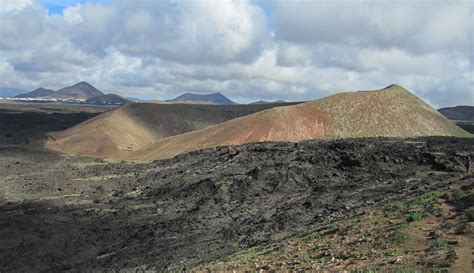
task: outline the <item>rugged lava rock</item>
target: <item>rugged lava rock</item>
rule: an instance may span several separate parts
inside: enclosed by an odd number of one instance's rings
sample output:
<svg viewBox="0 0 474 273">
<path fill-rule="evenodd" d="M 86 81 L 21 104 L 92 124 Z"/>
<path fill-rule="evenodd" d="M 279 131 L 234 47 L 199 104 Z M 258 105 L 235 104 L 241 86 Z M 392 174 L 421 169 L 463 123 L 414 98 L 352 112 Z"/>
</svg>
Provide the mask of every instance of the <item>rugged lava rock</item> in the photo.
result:
<svg viewBox="0 0 474 273">
<path fill-rule="evenodd" d="M 375 138 L 371 139 L 324 141 L 310 141 L 298 143 L 263 143 L 196 151 L 167 160 L 144 164 L 117 163 L 113 164 L 89 164 L 82 168 L 48 169 L 30 175 L 20 171 L 22 164 L 10 164 L 9 174 L 20 172 L 24 181 L 35 176 L 36 194 L 54 191 L 56 195 L 79 194 L 79 197 L 63 197 L 4 203 L 0 208 L 0 271 L 27 271 L 31 270 L 56 271 L 99 269 L 168 269 L 189 268 L 200 263 L 212 261 L 243 249 L 299 234 L 306 226 L 330 219 L 337 220 L 354 214 L 358 208 L 380 206 L 438 189 L 445 189 L 466 172 L 466 158 L 474 155 L 474 140 L 454 138 L 424 138 L 407 140 Z M 65 159 L 55 156 L 50 159 L 58 166 Z M 49 186 L 52 176 L 56 184 Z M 8 150 L 0 150 L 4 155 Z"/>
</svg>

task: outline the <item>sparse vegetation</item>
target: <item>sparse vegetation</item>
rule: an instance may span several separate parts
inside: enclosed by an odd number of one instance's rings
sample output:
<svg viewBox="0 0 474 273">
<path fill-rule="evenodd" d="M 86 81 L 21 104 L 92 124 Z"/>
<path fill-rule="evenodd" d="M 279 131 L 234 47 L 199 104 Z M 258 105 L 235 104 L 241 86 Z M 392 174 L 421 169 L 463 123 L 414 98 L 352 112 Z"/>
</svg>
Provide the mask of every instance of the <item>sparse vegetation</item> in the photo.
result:
<svg viewBox="0 0 474 273">
<path fill-rule="evenodd" d="M 421 215 L 417 214 L 419 213 L 414 212 L 410 212 L 406 217 L 407 222 L 411 222 L 420 221 L 422 219 Z"/>
<path fill-rule="evenodd" d="M 411 237 L 407 234 L 407 230 L 411 227 L 410 226 L 409 224 L 403 224 L 396 226 L 389 237 L 391 242 L 395 244 L 402 244 L 406 242 L 411 240 Z"/>
<path fill-rule="evenodd" d="M 309 233 L 303 238 L 308 241 L 311 240 L 317 239 L 321 237 L 321 233 L 318 232 L 318 231 L 314 231 Z"/>
<path fill-rule="evenodd" d="M 474 221 L 474 181 L 471 181 L 454 190 L 448 198 L 452 204 L 454 204 L 460 212 L 462 212 L 466 217 L 468 221 Z"/>
<path fill-rule="evenodd" d="M 304 252 L 305 253 L 301 253 L 299 256 L 299 260 L 302 262 L 309 262 L 310 258 L 308 254 L 309 253 Z"/>
<path fill-rule="evenodd" d="M 319 258 L 319 264 L 322 265 L 326 265 L 328 263 L 328 259 L 326 257 L 323 257 Z"/>
<path fill-rule="evenodd" d="M 439 239 L 434 240 L 433 245 L 433 247 L 437 249 L 442 248 L 447 248 L 450 244 L 451 243 L 447 240 L 442 238 L 437 238 Z"/>
<path fill-rule="evenodd" d="M 395 247 L 395 248 L 388 249 L 388 250 L 384 252 L 385 256 L 390 257 L 402 256 L 403 254 L 403 253 L 400 249 Z"/>
</svg>

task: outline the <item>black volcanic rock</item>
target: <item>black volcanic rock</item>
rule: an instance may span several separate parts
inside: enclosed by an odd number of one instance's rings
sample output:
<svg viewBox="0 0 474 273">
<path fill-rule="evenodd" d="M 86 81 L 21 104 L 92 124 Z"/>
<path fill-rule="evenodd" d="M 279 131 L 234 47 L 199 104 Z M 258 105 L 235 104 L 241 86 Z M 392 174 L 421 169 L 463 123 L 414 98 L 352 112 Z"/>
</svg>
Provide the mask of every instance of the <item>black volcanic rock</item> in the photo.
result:
<svg viewBox="0 0 474 273">
<path fill-rule="evenodd" d="M 86 100 L 86 103 L 94 104 L 111 105 L 119 105 L 124 104 L 130 102 L 130 100 L 128 100 L 118 95 L 114 94 L 108 94 L 104 95 L 101 95 L 90 98 Z"/>
<path fill-rule="evenodd" d="M 37 98 L 41 97 L 50 96 L 54 94 L 55 93 L 53 90 L 47 89 L 40 87 L 30 92 L 21 94 L 14 97 L 17 98 Z"/>
<path fill-rule="evenodd" d="M 18 196 L 18 201 L 6 199 L 0 209 L 0 271 L 5 272 L 57 272 L 72 269 L 82 272 L 102 272 L 115 271 L 119 268 L 145 268 L 149 271 L 192 271 L 196 265 L 205 268 L 209 265 L 218 266 L 224 257 L 236 267 L 245 261 L 254 262 L 256 253 L 262 249 L 270 254 L 270 262 L 298 248 L 286 248 L 294 242 L 310 245 L 304 241 L 315 233 L 316 243 L 323 235 L 337 246 L 328 249 L 340 254 L 336 239 L 350 237 L 354 239 L 348 243 L 355 249 L 367 246 L 358 242 L 370 241 L 383 256 L 386 241 L 395 239 L 411 206 L 404 206 L 406 210 L 394 209 L 395 205 L 434 197 L 450 188 L 469 184 L 472 180 L 465 173 L 466 156 L 474 154 L 474 138 L 444 138 L 434 137 L 411 140 L 378 138 L 320 141 L 259 143 L 197 151 L 170 159 L 144 164 L 132 164 L 118 161 L 105 163 L 65 157 L 36 149 L 18 148 L 0 149 L 0 158 L 7 162 L 21 161 L 6 168 L 12 186 L 8 196 Z M 371 228 L 363 227 L 368 233 L 358 234 L 356 224 L 365 225 L 365 217 L 372 217 Z M 395 222 L 388 222 L 383 213 L 394 215 Z M 437 203 L 433 203 L 422 210 L 430 213 Z M 383 260 L 376 260 L 374 264 L 393 262 L 381 256 Z M 432 256 L 432 248 L 420 257 Z M 45 198 L 55 196 L 54 202 Z M 340 262 L 328 264 L 334 267 Z M 77 177 L 87 180 L 78 182 Z M 438 256 L 446 257 L 445 251 Z M 230 268 L 221 266 L 220 271 Z"/>
<path fill-rule="evenodd" d="M 99 96 L 104 94 L 96 88 L 90 84 L 86 82 L 81 82 L 74 85 L 67 87 L 61 89 L 54 93 L 53 95 L 49 96 L 50 98 L 63 99 L 88 99 L 94 97 Z"/>
<path fill-rule="evenodd" d="M 166 100 L 165 102 L 172 103 L 186 103 L 207 104 L 235 104 L 235 103 L 220 93 L 215 93 L 202 95 L 202 94 L 185 93 L 175 98 L 170 100 Z"/>
</svg>

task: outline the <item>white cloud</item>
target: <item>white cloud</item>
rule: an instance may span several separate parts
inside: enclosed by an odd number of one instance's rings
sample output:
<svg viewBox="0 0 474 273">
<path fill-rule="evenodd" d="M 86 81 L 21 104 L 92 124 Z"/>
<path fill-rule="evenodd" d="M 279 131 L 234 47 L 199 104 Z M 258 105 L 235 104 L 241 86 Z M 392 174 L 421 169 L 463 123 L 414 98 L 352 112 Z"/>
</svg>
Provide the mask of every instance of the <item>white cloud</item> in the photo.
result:
<svg viewBox="0 0 474 273">
<path fill-rule="evenodd" d="M 47 9 L 36 1 L 0 1 L 0 85 L 32 88 L 38 86 L 57 88 L 82 80 L 88 80 L 107 92 L 117 92 L 127 96 L 159 97 L 166 98 L 175 96 L 182 92 L 221 92 L 243 102 L 259 99 L 273 100 L 277 99 L 296 100 L 316 99 L 338 91 L 359 90 L 383 87 L 392 83 L 400 83 L 436 106 L 472 103 L 474 51 L 471 47 L 473 36 L 473 8 L 471 1 L 372 1 L 262 1 L 271 17 L 257 4 L 261 1 L 241 0 L 199 1 L 111 0 L 103 4 L 86 4 L 65 7 L 62 14 L 50 15 Z"/>
<path fill-rule="evenodd" d="M 34 2 L 31 0 L 0 0 L 0 12 L 12 12 L 23 9 L 24 8 L 27 6 L 32 4 Z"/>
<path fill-rule="evenodd" d="M 443 1 L 439 0 L 427 1 L 379 1 L 375 0 L 355 1 L 333 0 L 335 1 L 294 1 L 290 3 L 285 1 L 271 1 L 270 5 L 274 8 L 273 19 L 277 27 L 277 38 L 290 42 L 309 44 L 329 43 L 334 44 L 346 44 L 354 46 L 366 46 L 383 48 L 392 47 L 397 47 L 415 51 L 439 50 L 448 46 L 466 49 L 469 44 L 466 32 L 470 27 L 468 22 L 472 12 L 472 1 Z"/>
<path fill-rule="evenodd" d="M 79 24 L 83 22 L 83 19 L 81 15 L 81 5 L 79 4 L 75 5 L 77 6 L 72 6 L 68 7 L 63 10 L 63 14 L 65 21 L 71 24 Z"/>
<path fill-rule="evenodd" d="M 300 64 L 310 64 L 311 58 L 312 53 L 313 53 L 311 48 L 294 44 L 288 44 L 282 43 L 278 51 L 278 63 L 282 65 L 286 65 L 290 66 Z"/>
<path fill-rule="evenodd" d="M 171 2 L 144 0 L 138 5 L 136 1 L 126 0 L 112 2 L 105 8 L 101 5 L 84 5 L 80 13 L 83 23 L 71 31 L 71 38 L 75 43 L 94 54 L 103 55 L 105 48 L 114 47 L 127 54 L 139 56 L 148 55 L 158 58 L 188 63 L 222 63 L 232 61 L 248 61 L 257 56 L 262 43 L 266 38 L 266 22 L 264 13 L 260 8 L 246 1 L 231 0 L 213 1 L 208 0 Z"/>
<path fill-rule="evenodd" d="M 153 24 L 153 20 L 152 17 L 148 12 L 144 11 L 139 11 L 129 15 L 131 16 L 127 19 L 125 28 L 127 32 L 149 32 L 151 27 L 153 27 L 152 22 Z"/>
<path fill-rule="evenodd" d="M 38 5 L 29 5 L 20 9 L 0 14 L 0 50 L 18 50 L 29 49 L 37 46 L 44 41 L 45 38 L 55 38 L 53 31 L 53 27 L 48 16 L 47 10 Z"/>
</svg>

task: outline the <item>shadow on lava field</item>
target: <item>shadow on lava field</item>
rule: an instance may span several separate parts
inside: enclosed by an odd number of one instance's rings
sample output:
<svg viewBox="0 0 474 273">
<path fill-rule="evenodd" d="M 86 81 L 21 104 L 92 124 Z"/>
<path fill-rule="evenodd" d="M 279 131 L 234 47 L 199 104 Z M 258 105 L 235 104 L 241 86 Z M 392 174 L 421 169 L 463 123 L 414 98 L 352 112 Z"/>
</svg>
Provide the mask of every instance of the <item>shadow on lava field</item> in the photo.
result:
<svg viewBox="0 0 474 273">
<path fill-rule="evenodd" d="M 3 194 L 0 199 L 0 270 L 7 271 L 75 271 L 113 269 L 169 269 L 212 268 L 216 262 L 231 258 L 230 267 L 235 253 L 250 251 L 254 248 L 282 244 L 294 238 L 340 235 L 331 231 L 333 225 L 344 231 L 346 222 L 362 212 L 381 222 L 381 228 L 393 221 L 392 227 L 404 222 L 411 211 L 399 210 L 399 215 L 378 211 L 381 207 L 406 201 L 434 192 L 442 192 L 461 185 L 466 171 L 466 158 L 474 155 L 474 140 L 454 138 L 382 139 L 367 139 L 324 141 L 308 141 L 297 143 L 261 143 L 196 151 L 167 160 L 143 164 L 134 164 L 125 162 L 107 163 L 88 158 L 66 158 L 48 151 L 36 150 L 25 147 L 0 148 L 0 168 L 6 175 L 0 179 L 0 186 Z M 326 249 L 323 241 L 320 249 L 316 243 L 314 252 L 301 253 L 297 248 L 292 253 L 301 257 L 300 264 L 290 265 L 288 269 L 306 269 L 321 268 L 334 269 L 341 265 L 335 262 L 341 251 L 334 247 Z M 370 257 L 363 250 L 361 256 L 369 259 L 360 265 L 370 266 L 390 262 L 392 258 L 379 260 L 378 256 L 390 249 L 384 249 Z M 260 254 L 248 261 L 251 266 L 272 266 L 274 261 L 261 259 Z M 366 229 L 365 239 L 369 242 L 377 241 L 382 232 Z M 348 248 L 348 254 L 358 263 L 357 253 Z M 431 268 L 420 259 L 409 262 Z M 393 257 L 399 253 L 395 248 Z M 370 220 L 363 218 L 361 223 Z"/>
</svg>

